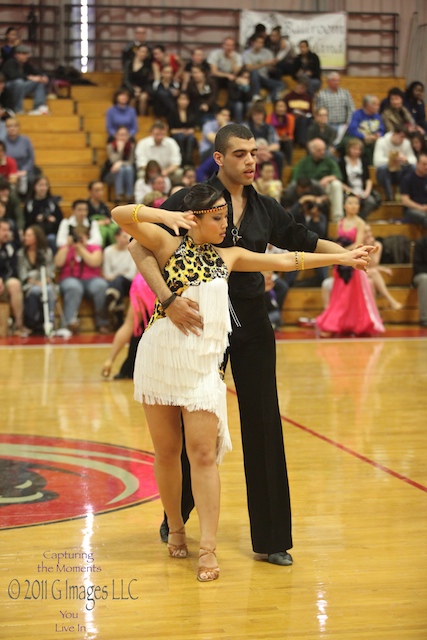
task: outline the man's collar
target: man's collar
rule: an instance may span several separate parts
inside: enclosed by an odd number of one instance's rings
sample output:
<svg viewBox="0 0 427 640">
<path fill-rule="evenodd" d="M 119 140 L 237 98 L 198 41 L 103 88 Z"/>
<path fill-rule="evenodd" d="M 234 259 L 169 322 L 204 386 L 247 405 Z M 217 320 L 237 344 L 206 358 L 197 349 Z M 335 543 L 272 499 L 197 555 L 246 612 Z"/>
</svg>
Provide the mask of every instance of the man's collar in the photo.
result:
<svg viewBox="0 0 427 640">
<path fill-rule="evenodd" d="M 208 182 L 221 193 L 226 193 L 230 198 L 230 193 L 229 192 L 218 177 L 218 173 L 216 172 L 209 178 Z M 252 184 L 244 186 L 244 191 L 247 198 L 255 197 L 257 193 Z"/>
</svg>

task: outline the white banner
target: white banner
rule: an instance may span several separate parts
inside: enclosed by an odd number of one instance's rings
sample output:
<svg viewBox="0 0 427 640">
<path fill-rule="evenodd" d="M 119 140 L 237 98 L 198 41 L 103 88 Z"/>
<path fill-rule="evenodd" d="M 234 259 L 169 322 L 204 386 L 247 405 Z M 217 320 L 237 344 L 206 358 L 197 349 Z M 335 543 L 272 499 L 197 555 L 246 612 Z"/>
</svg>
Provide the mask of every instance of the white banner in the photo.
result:
<svg viewBox="0 0 427 640">
<path fill-rule="evenodd" d="M 268 35 L 273 27 L 280 26 L 282 34 L 288 36 L 291 43 L 298 53 L 298 43 L 302 40 L 307 40 L 311 50 L 319 56 L 321 63 L 322 69 L 342 69 L 346 67 L 346 12 L 318 14 L 310 17 L 294 18 L 287 15 L 274 12 L 259 12 L 242 10 L 240 17 L 240 35 L 239 39 L 241 47 L 244 48 L 249 37 L 253 34 L 256 25 L 260 23 L 266 26 Z"/>
</svg>

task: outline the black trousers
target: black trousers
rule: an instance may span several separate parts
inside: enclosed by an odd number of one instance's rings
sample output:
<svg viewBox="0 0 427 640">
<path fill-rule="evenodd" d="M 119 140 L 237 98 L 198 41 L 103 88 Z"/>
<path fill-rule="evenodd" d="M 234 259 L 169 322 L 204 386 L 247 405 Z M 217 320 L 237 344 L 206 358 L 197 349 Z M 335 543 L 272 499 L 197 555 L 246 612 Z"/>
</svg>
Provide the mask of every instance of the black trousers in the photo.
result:
<svg viewBox="0 0 427 640">
<path fill-rule="evenodd" d="M 274 333 L 269 320 L 263 295 L 253 299 L 231 299 L 241 327 L 234 327 L 230 341 L 229 354 L 239 405 L 248 504 L 253 550 L 257 553 L 272 553 L 289 550 L 292 546 L 290 498 L 281 420 L 278 402 L 276 380 L 276 347 Z M 194 505 L 190 483 L 188 477 L 183 480 L 182 512 L 185 521 Z M 183 477 L 188 473 L 189 466 L 187 461 L 183 469 Z"/>
</svg>

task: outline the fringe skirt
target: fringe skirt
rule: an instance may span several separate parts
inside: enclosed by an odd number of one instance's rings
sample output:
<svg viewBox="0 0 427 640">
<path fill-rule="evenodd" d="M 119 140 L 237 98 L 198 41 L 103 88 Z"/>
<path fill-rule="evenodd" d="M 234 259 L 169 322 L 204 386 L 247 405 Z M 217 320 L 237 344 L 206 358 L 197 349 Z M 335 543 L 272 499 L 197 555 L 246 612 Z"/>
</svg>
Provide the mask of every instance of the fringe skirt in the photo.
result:
<svg viewBox="0 0 427 640">
<path fill-rule="evenodd" d="M 181 295 L 197 302 L 203 319 L 204 327 L 200 337 L 193 334 L 186 336 L 167 318 L 159 318 L 144 333 L 139 344 L 135 363 L 134 378 L 134 400 L 148 404 L 170 405 L 183 407 L 190 411 L 204 410 L 215 414 L 218 420 L 217 460 L 219 464 L 224 454 L 232 448 L 227 419 L 226 394 L 226 386 L 222 380 L 219 371 L 228 343 L 228 334 L 232 331 L 228 306 L 228 287 L 226 279 L 216 278 L 211 281 L 189 286 Z"/>
</svg>

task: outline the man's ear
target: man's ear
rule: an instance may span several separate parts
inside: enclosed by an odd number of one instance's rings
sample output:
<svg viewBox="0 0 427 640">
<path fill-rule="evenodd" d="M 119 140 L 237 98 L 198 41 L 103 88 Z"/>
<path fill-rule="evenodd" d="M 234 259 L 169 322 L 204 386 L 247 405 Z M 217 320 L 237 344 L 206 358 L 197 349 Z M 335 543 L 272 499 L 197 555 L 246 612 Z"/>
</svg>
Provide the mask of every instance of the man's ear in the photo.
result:
<svg viewBox="0 0 427 640">
<path fill-rule="evenodd" d="M 223 166 L 223 156 L 220 152 L 216 151 L 213 153 L 213 157 L 216 163 L 219 167 Z"/>
</svg>

